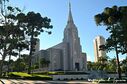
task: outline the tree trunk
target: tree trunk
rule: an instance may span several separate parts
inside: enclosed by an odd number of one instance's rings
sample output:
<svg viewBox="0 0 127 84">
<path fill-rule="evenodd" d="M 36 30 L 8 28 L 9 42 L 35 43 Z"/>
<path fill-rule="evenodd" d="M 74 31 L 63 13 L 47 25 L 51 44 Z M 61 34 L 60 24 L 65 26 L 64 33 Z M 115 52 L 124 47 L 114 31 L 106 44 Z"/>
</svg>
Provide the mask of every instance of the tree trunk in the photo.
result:
<svg viewBox="0 0 127 84">
<path fill-rule="evenodd" d="M 28 62 L 29 60 L 28 67 L 28 74 L 32 73 L 31 72 L 31 61 L 32 57 L 31 59 L 32 55 L 32 46 L 31 44 L 30 47 L 30 51 L 29 58 Z M 32 44 L 32 42 L 30 43 Z"/>
<path fill-rule="evenodd" d="M 4 61 L 2 58 L 0 65 L 0 78 L 2 75 L 3 69 L 3 65 Z"/>
<path fill-rule="evenodd" d="M 10 71 L 10 65 L 11 55 L 9 56 L 8 67 L 8 72 L 7 73 L 11 72 Z"/>
<path fill-rule="evenodd" d="M 33 46 L 33 35 L 32 36 L 31 34 L 30 43 L 30 50 L 29 57 L 28 70 L 28 74 L 32 73 L 31 72 L 31 62 L 32 58 Z M 33 32 L 32 30 L 32 35 L 33 33 Z"/>
<path fill-rule="evenodd" d="M 2 58 L 0 65 L 0 76 L 2 76 L 3 68 L 3 64 L 6 56 L 5 52 L 6 54 L 6 51 L 4 51 Z"/>
<path fill-rule="evenodd" d="M 121 70 L 120 66 L 118 53 L 117 46 L 115 48 L 117 60 L 117 65 L 118 75 L 121 80 Z"/>
<path fill-rule="evenodd" d="M 21 61 L 20 49 L 19 50 L 19 64 L 18 69 L 19 73 L 21 70 L 20 66 L 22 65 L 20 65 Z"/>
</svg>

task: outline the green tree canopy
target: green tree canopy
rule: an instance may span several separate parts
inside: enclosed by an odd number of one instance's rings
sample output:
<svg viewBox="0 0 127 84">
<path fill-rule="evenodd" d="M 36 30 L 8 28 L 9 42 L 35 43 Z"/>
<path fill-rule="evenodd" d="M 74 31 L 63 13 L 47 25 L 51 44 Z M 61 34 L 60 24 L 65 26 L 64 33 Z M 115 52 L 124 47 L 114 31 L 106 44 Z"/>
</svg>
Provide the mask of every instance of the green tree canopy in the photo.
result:
<svg viewBox="0 0 127 84">
<path fill-rule="evenodd" d="M 36 42 L 36 38 L 39 37 L 37 36 L 41 34 L 41 32 L 45 32 L 44 31 L 48 33 L 48 34 L 52 34 L 50 33 L 52 32 L 47 30 L 52 28 L 52 25 L 50 23 L 51 21 L 52 20 L 47 17 L 42 17 L 40 13 L 30 12 L 26 13 L 28 14 L 21 13 L 17 15 L 18 21 L 18 26 L 19 24 L 21 28 L 22 27 L 26 35 L 29 36 L 30 39 L 29 40 L 30 47 L 29 62 L 29 66 L 28 73 L 31 73 L 31 59 L 33 58 L 31 58 L 34 53 L 33 52 L 35 51 L 34 47 L 35 49 Z"/>
<path fill-rule="evenodd" d="M 103 46 L 101 46 L 101 50 L 103 48 L 109 51 L 114 50 L 116 51 L 117 62 L 118 68 L 119 78 L 121 78 L 121 73 L 119 61 L 119 57 L 118 55 L 121 51 L 124 55 L 124 53 L 127 53 L 127 43 L 126 36 L 127 38 L 127 33 L 124 32 L 127 32 L 127 18 L 126 20 L 127 16 L 127 6 L 120 6 L 122 7 L 112 6 L 114 7 L 109 8 L 111 7 L 106 7 L 102 13 L 95 15 L 95 21 L 97 25 L 102 25 L 106 26 L 106 30 L 110 33 L 110 35 L 106 41 L 106 44 Z"/>
</svg>

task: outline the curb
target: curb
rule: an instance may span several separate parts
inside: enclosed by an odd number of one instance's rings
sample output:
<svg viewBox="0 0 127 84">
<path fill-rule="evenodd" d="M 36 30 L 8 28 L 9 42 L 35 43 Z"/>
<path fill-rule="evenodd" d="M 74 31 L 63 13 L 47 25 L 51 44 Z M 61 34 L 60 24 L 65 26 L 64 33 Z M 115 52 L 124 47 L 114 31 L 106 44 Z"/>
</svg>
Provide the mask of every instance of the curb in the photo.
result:
<svg viewBox="0 0 127 84">
<path fill-rule="evenodd" d="M 1 80 L 0 78 L 0 82 L 3 84 L 6 84 Z"/>
</svg>

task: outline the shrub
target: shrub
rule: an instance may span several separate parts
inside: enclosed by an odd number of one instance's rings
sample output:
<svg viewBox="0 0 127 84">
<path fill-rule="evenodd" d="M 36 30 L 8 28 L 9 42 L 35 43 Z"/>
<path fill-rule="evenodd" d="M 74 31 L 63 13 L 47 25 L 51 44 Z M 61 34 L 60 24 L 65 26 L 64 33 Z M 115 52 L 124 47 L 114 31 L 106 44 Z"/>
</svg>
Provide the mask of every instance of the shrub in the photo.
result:
<svg viewBox="0 0 127 84">
<path fill-rule="evenodd" d="M 59 80 L 60 80 L 60 78 L 56 79 Z"/>
<path fill-rule="evenodd" d="M 97 81 L 100 83 L 113 83 L 113 81 L 101 80 L 103 81 Z"/>
<path fill-rule="evenodd" d="M 106 72 L 109 74 L 117 74 L 117 72 Z"/>
<path fill-rule="evenodd" d="M 90 73 L 82 72 L 75 72 L 71 71 L 67 71 L 63 74 L 71 75 L 76 74 L 88 74 Z"/>
<path fill-rule="evenodd" d="M 66 78 L 64 78 L 64 80 L 69 80 Z"/>
<path fill-rule="evenodd" d="M 39 72 L 35 73 L 37 72 L 33 73 L 36 74 L 47 75 L 49 73 L 47 72 Z"/>
<path fill-rule="evenodd" d="M 40 80 L 52 80 L 52 77 L 47 75 L 43 75 L 33 74 L 33 75 L 32 79 L 31 77 L 27 79 L 31 79 Z"/>
<path fill-rule="evenodd" d="M 52 77 L 44 77 L 34 76 L 32 77 L 25 77 L 25 79 L 34 80 L 52 80 Z"/>
<path fill-rule="evenodd" d="M 73 80 L 73 78 L 70 79 Z"/>
<path fill-rule="evenodd" d="M 61 75 L 65 73 L 63 71 L 57 72 L 59 71 L 55 72 L 51 71 L 53 72 L 43 72 L 33 73 L 35 74 L 48 75 Z"/>
</svg>

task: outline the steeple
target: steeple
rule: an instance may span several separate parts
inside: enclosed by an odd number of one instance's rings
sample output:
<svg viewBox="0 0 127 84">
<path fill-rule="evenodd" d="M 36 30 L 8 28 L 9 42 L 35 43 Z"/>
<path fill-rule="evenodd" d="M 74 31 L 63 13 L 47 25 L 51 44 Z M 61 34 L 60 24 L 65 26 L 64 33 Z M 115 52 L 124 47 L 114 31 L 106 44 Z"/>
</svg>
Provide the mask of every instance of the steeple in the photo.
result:
<svg viewBox="0 0 127 84">
<path fill-rule="evenodd" d="M 68 19 L 68 23 L 73 23 L 73 19 L 71 11 L 71 3 L 69 1 L 69 14 Z"/>
</svg>

